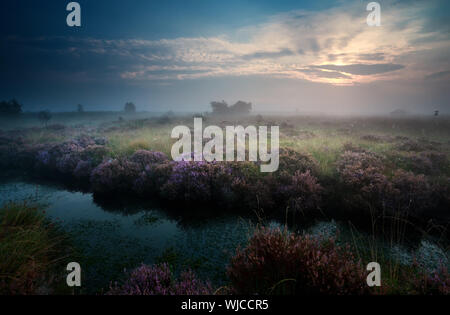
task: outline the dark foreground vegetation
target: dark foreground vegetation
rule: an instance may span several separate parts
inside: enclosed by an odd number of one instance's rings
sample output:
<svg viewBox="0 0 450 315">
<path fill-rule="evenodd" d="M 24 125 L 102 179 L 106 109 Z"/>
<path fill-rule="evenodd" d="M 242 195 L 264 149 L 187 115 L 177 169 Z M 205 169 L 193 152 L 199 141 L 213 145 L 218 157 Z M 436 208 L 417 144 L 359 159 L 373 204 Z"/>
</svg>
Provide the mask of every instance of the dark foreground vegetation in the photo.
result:
<svg viewBox="0 0 450 315">
<path fill-rule="evenodd" d="M 281 125 L 280 169 L 274 174 L 260 174 L 258 163 L 242 162 L 237 163 L 175 162 L 168 157 L 171 148 L 170 131 L 173 126 L 192 123 L 191 118 L 177 118 L 167 116 L 134 120 L 118 120 L 93 126 L 57 124 L 0 132 L 0 166 L 2 170 L 24 174 L 31 178 L 44 178 L 66 184 L 72 189 L 91 192 L 99 199 L 109 199 L 119 196 L 123 200 L 139 200 L 158 199 L 181 212 L 194 211 L 204 206 L 219 212 L 231 212 L 258 217 L 279 219 L 290 226 L 319 219 L 335 219 L 348 221 L 362 229 L 379 236 L 391 238 L 418 237 L 428 234 L 440 237 L 447 247 L 450 200 L 450 170 L 448 156 L 450 149 L 450 121 L 444 116 L 439 120 L 428 118 L 319 118 L 248 117 L 232 124 Z M 188 270 L 179 275 L 172 272 L 169 265 L 141 266 L 128 274 L 128 279 L 111 285 L 108 294 L 199 294 L 222 293 L 249 294 L 448 294 L 450 279 L 445 267 L 429 272 L 418 264 L 403 268 L 401 272 L 387 274 L 382 289 L 369 289 L 365 284 L 365 267 L 355 249 L 331 239 L 319 240 L 285 231 L 262 228 L 257 230 L 246 248 L 238 249 L 228 268 L 229 285 L 218 290 Z M 36 250 L 37 271 L 10 270 L 4 279 L 13 279 L 18 274 L 38 274 L 40 280 L 55 257 L 51 258 L 54 238 L 37 239 L 36 244 L 50 252 Z M 36 287 L 21 289 L 30 280 L 24 279 L 17 282 L 3 279 L 3 292 L 39 293 Z M 16 211 L 17 205 L 3 208 L 2 225 L 12 225 L 7 219 L 13 211 L 27 213 L 31 210 L 24 206 Z M 21 230 L 38 225 L 46 232 L 49 226 L 34 218 L 35 225 L 16 221 Z M 9 226 L 0 236 L 10 242 L 14 229 Z M 211 124 L 224 125 L 230 123 L 208 117 Z M 13 258 L 16 262 L 30 256 L 27 248 L 22 257 Z M 1 255 L 9 256 L 9 247 L 2 247 Z"/>
</svg>

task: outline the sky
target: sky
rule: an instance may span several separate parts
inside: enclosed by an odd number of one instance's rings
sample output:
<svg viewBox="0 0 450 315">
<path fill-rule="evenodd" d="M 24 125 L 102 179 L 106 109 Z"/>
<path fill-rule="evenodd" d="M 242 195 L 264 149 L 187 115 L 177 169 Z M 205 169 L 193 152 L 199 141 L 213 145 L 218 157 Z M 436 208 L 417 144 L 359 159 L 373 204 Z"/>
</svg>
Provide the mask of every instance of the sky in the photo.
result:
<svg viewBox="0 0 450 315">
<path fill-rule="evenodd" d="M 134 102 L 140 111 L 208 111 L 210 101 L 223 100 L 233 103 L 239 100 L 252 102 L 255 111 L 268 111 L 379 114 L 401 109 L 416 113 L 431 113 L 436 109 L 450 114 L 450 2 L 443 0 L 381 0 L 381 26 L 367 26 L 367 1 L 359 0 L 314 1 L 288 0 L 170 0 L 160 1 L 138 0 L 81 0 L 81 27 L 69 27 L 66 23 L 68 0 L 15 0 L 0 2 L 0 100 L 17 98 L 27 112 L 46 109 L 54 111 L 74 111 L 77 104 L 83 104 L 86 110 L 120 110 L 128 100 Z"/>
</svg>

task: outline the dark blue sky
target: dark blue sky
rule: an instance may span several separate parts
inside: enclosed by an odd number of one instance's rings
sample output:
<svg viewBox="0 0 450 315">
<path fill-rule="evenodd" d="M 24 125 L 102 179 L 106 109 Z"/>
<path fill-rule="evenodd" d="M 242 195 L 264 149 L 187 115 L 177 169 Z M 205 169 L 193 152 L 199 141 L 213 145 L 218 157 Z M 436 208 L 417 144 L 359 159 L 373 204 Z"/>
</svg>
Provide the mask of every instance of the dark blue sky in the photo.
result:
<svg viewBox="0 0 450 315">
<path fill-rule="evenodd" d="M 428 111 L 435 108 L 445 111 L 449 109 L 450 47 L 449 1 L 381 1 L 382 23 L 381 27 L 369 27 L 366 23 L 368 1 L 230 0 L 226 1 L 210 0 L 157 1 L 81 0 L 82 28 L 71 28 L 66 25 L 66 5 L 71 1 L 57 0 L 17 0 L 0 2 L 0 99 L 18 98 L 27 110 L 50 109 L 56 111 L 74 110 L 76 104 L 81 103 L 88 109 L 120 109 L 126 101 L 134 101 L 140 110 L 207 110 L 209 101 L 216 99 L 234 101 L 240 99 L 252 101 L 259 110 L 271 109 L 340 112 L 374 112 L 402 108 L 418 111 Z"/>
</svg>

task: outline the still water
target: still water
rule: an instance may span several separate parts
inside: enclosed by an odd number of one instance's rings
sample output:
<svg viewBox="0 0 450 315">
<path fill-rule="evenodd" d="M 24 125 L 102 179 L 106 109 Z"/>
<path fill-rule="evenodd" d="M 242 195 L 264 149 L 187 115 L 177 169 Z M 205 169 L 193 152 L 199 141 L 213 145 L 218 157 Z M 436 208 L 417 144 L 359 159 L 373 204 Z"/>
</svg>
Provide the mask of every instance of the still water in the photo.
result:
<svg viewBox="0 0 450 315">
<path fill-rule="evenodd" d="M 255 227 L 256 222 L 236 215 L 216 217 L 210 215 L 193 217 L 188 210 L 180 209 L 173 213 L 153 205 L 122 205 L 115 201 L 98 203 L 91 194 L 69 191 L 64 188 L 48 184 L 27 182 L 20 180 L 0 180 L 0 205 L 6 202 L 27 200 L 44 205 L 47 216 L 58 223 L 70 235 L 77 253 L 72 260 L 81 263 L 83 274 L 83 285 L 85 293 L 98 293 L 108 288 L 110 282 L 120 280 L 125 270 L 129 270 L 143 263 L 150 264 L 161 262 L 169 262 L 178 272 L 190 267 L 201 277 L 209 280 L 216 286 L 226 284 L 226 266 L 238 246 L 245 244 Z M 443 260 L 448 260 L 448 253 L 428 241 L 422 241 L 413 253 L 408 249 L 394 246 L 389 248 L 392 255 L 406 264 L 418 253 L 432 266 Z M 320 222 L 308 228 L 306 232 L 314 235 L 334 236 L 339 226 L 334 222 Z M 272 226 L 281 225 L 275 222 L 265 222 Z"/>
</svg>

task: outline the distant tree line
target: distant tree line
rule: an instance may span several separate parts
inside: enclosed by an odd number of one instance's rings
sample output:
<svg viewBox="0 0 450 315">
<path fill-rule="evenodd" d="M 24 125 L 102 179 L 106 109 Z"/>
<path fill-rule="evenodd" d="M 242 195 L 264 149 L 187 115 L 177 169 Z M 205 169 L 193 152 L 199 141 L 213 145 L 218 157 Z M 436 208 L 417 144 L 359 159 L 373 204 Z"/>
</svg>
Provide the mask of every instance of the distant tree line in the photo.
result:
<svg viewBox="0 0 450 315">
<path fill-rule="evenodd" d="M 9 101 L 0 101 L 0 115 L 18 115 L 22 113 L 22 106 L 17 100 L 13 99 Z"/>
<path fill-rule="evenodd" d="M 211 105 L 213 114 L 220 115 L 249 115 L 252 109 L 252 104 L 249 102 L 239 101 L 237 102 L 233 105 L 229 106 L 225 101 L 219 102 L 213 101 L 215 102 L 211 102 Z"/>
<path fill-rule="evenodd" d="M 131 102 L 127 102 L 124 107 L 125 114 L 126 113 L 134 113 L 136 112 L 136 108 L 135 104 Z"/>
</svg>

